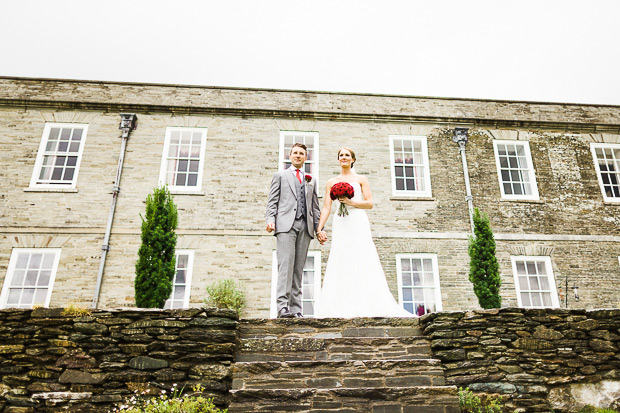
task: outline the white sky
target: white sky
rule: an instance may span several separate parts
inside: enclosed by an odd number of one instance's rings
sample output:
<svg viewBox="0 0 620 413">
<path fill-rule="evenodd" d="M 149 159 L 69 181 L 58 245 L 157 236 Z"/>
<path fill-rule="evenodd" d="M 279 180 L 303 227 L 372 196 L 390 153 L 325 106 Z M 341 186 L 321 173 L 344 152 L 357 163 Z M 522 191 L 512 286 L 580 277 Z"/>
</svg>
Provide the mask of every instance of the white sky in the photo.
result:
<svg viewBox="0 0 620 413">
<path fill-rule="evenodd" d="M 620 1 L 616 0 L 513 0 L 343 1 L 336 0 L 228 1 L 56 0 L 3 0 L 0 4 L 0 76 L 60 78 L 349 92 L 606 104 L 620 105 Z"/>
</svg>

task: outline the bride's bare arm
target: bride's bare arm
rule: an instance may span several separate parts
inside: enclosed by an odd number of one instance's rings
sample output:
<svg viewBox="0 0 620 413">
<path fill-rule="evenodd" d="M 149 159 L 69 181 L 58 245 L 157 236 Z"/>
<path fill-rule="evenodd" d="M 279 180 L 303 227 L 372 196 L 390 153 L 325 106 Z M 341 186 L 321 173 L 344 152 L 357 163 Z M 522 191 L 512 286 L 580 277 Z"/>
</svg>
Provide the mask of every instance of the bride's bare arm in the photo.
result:
<svg viewBox="0 0 620 413">
<path fill-rule="evenodd" d="M 363 209 L 372 209 L 373 203 L 372 195 L 369 183 L 366 177 L 362 176 L 359 176 L 359 181 L 362 191 L 363 197 L 364 199 L 360 201 L 355 201 L 351 199 L 346 198 L 342 199 L 342 203 L 358 208 Z"/>
<path fill-rule="evenodd" d="M 331 212 L 332 198 L 331 200 L 330 193 L 333 182 L 329 179 L 326 185 L 326 190 L 323 207 L 322 206 L 318 227 L 318 231 L 322 231 L 327 220 Z"/>
</svg>

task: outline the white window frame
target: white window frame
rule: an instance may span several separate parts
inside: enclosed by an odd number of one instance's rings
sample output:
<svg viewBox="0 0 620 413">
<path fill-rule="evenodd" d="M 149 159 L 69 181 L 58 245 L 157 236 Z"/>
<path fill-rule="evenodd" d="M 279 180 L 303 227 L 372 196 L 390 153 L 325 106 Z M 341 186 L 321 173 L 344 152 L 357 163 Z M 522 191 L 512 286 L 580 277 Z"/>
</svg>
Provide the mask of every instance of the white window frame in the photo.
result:
<svg viewBox="0 0 620 413">
<path fill-rule="evenodd" d="M 315 271 L 313 287 L 314 289 L 314 293 L 315 313 L 316 311 L 316 303 L 320 296 L 321 292 L 321 280 L 322 276 L 321 269 L 321 250 L 309 250 L 307 256 L 313 258 Z M 272 276 L 271 289 L 270 312 L 270 318 L 277 318 L 277 305 L 276 301 L 277 295 L 277 282 L 278 278 L 277 261 L 277 256 L 276 251 L 273 251 L 272 258 Z M 302 298 L 302 313 L 303 311 L 303 301 L 309 301 Z M 304 317 L 309 317 L 314 318 L 311 316 L 306 316 L 304 313 Z M 304 285 L 302 279 L 302 290 Z"/>
<path fill-rule="evenodd" d="M 51 297 L 60 258 L 61 252 L 61 248 L 13 248 L 6 275 L 3 284 L 2 292 L 0 294 L 0 309 L 11 308 L 25 308 L 27 307 L 7 307 L 7 304 L 9 293 L 15 272 L 19 253 L 25 253 L 30 254 L 39 253 L 43 254 L 48 253 L 54 253 L 54 261 L 52 267 L 45 300 L 42 304 L 44 307 L 48 307 Z M 31 308 L 34 306 L 28 307 Z"/>
<path fill-rule="evenodd" d="M 596 172 L 599 185 L 603 199 L 606 202 L 620 203 L 620 197 L 611 197 L 607 196 L 604 185 L 598 159 L 596 155 L 596 149 L 605 149 L 609 148 L 614 149 L 620 149 L 620 144 L 598 143 L 591 143 L 590 147 Z M 620 164 L 616 165 L 619 167 L 618 174 L 620 174 Z M 619 183 L 620 186 L 620 180 Z"/>
<path fill-rule="evenodd" d="M 403 273 L 401 265 L 401 261 L 403 258 L 410 259 L 430 259 L 432 263 L 433 273 L 434 292 L 435 308 L 435 312 L 443 311 L 443 307 L 441 297 L 441 288 L 438 267 L 437 254 L 425 253 L 402 253 L 396 255 L 397 280 L 398 286 L 398 298 L 399 304 L 404 310 L 403 287 Z M 417 313 L 412 315 L 417 316 Z"/>
<path fill-rule="evenodd" d="M 162 186 L 166 184 L 167 178 L 167 173 L 168 155 L 171 142 L 171 134 L 175 131 L 184 132 L 201 133 L 201 144 L 199 156 L 199 162 L 197 180 L 197 186 L 190 186 L 168 185 L 169 192 L 176 194 L 187 194 L 200 193 L 202 189 L 203 172 L 204 168 L 207 136 L 207 128 L 170 127 L 167 127 L 165 133 L 164 146 L 161 161 L 159 179 L 159 185 Z"/>
<path fill-rule="evenodd" d="M 302 136 L 306 139 L 311 138 L 313 139 L 313 155 L 314 159 L 310 160 L 307 160 L 304 166 L 304 171 L 307 171 L 307 165 L 311 165 L 312 172 L 308 172 L 318 183 L 319 173 L 319 153 L 318 149 L 319 145 L 319 132 L 287 131 L 280 131 L 280 138 L 278 156 L 278 171 L 282 171 L 287 168 L 285 166 L 286 161 L 290 163 L 289 159 L 290 151 L 286 151 L 284 145 L 286 136 L 294 135 L 297 136 Z"/>
<path fill-rule="evenodd" d="M 518 305 L 521 308 L 559 308 L 560 304 L 552 266 L 551 263 L 551 258 L 548 256 L 511 256 L 512 269 Z M 516 266 L 518 261 L 543 261 L 549 278 L 549 291 L 551 298 L 551 306 L 549 307 L 542 306 L 538 307 L 532 306 L 525 307 L 522 303 L 520 286 Z"/>
<path fill-rule="evenodd" d="M 29 188 L 35 188 L 48 189 L 52 190 L 57 189 L 72 189 L 76 188 L 82 156 L 88 131 L 88 124 L 74 123 L 51 123 L 49 122 L 45 124 L 35 163 L 31 177 Z M 80 146 L 78 151 L 75 156 L 77 156 L 74 175 L 71 181 L 67 181 L 67 183 L 38 183 L 46 152 L 47 145 L 52 128 L 79 128 L 83 130 L 80 142 Z M 56 150 L 55 154 L 60 154 Z M 68 157 L 69 152 L 66 153 Z"/>
<path fill-rule="evenodd" d="M 498 181 L 500 188 L 502 198 L 509 200 L 539 200 L 539 194 L 537 184 L 536 175 L 532 159 L 529 143 L 528 141 L 512 140 L 494 140 L 493 143 Z M 498 148 L 498 144 L 507 145 L 522 145 L 524 149 L 527 162 L 529 162 L 529 167 L 527 170 L 529 181 L 533 192 L 529 195 L 523 194 L 506 194 L 504 190 L 504 183 L 502 179 L 501 169 Z"/>
<path fill-rule="evenodd" d="M 389 135 L 390 161 L 390 166 L 392 182 L 392 195 L 394 196 L 413 197 L 432 197 L 430 173 L 430 167 L 428 153 L 427 140 L 427 136 L 401 135 Z M 425 190 L 398 190 L 396 183 L 396 167 L 394 151 L 394 140 L 403 140 L 418 141 L 421 143 L 422 151 L 424 175 L 424 182 Z"/>
<path fill-rule="evenodd" d="M 184 255 L 188 256 L 187 266 L 186 271 L 185 288 L 185 292 L 183 300 L 183 307 L 171 307 L 171 297 L 174 297 L 175 290 L 177 285 L 176 282 L 177 272 L 178 268 L 175 268 L 175 272 L 173 283 L 173 289 L 171 295 L 172 296 L 165 301 L 164 309 L 168 309 L 189 308 L 190 291 L 191 289 L 193 268 L 194 258 L 194 250 L 176 250 L 175 255 L 175 267 L 178 265 L 180 255 Z"/>
</svg>

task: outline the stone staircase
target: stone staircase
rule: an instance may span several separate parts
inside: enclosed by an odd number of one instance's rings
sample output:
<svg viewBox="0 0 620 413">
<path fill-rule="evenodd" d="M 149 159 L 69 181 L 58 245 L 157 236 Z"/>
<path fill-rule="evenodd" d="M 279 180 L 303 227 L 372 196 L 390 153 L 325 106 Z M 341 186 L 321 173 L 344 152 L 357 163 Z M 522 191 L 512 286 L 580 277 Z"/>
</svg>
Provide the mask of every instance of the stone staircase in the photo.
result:
<svg viewBox="0 0 620 413">
<path fill-rule="evenodd" d="M 429 341 L 422 336 L 417 319 L 379 318 L 359 318 L 355 319 L 312 319 L 242 320 L 239 325 L 240 342 L 233 371 L 230 412 L 259 412 L 282 411 L 405 413 L 459 413 L 456 387 L 445 385 L 444 371 L 440 361 L 432 358 Z"/>
</svg>

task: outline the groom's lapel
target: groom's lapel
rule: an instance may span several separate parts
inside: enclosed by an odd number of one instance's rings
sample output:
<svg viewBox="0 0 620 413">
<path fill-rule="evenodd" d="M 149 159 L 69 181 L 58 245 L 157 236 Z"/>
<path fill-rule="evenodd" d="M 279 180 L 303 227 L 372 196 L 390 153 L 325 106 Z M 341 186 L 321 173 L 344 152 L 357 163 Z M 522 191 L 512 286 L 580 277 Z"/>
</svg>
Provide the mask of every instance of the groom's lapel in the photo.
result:
<svg viewBox="0 0 620 413">
<path fill-rule="evenodd" d="M 294 177 L 292 171 L 292 167 L 289 167 L 285 172 L 284 174 L 285 178 L 289 184 L 294 195 L 296 199 L 297 197 L 297 192 L 295 186 Z"/>
</svg>

